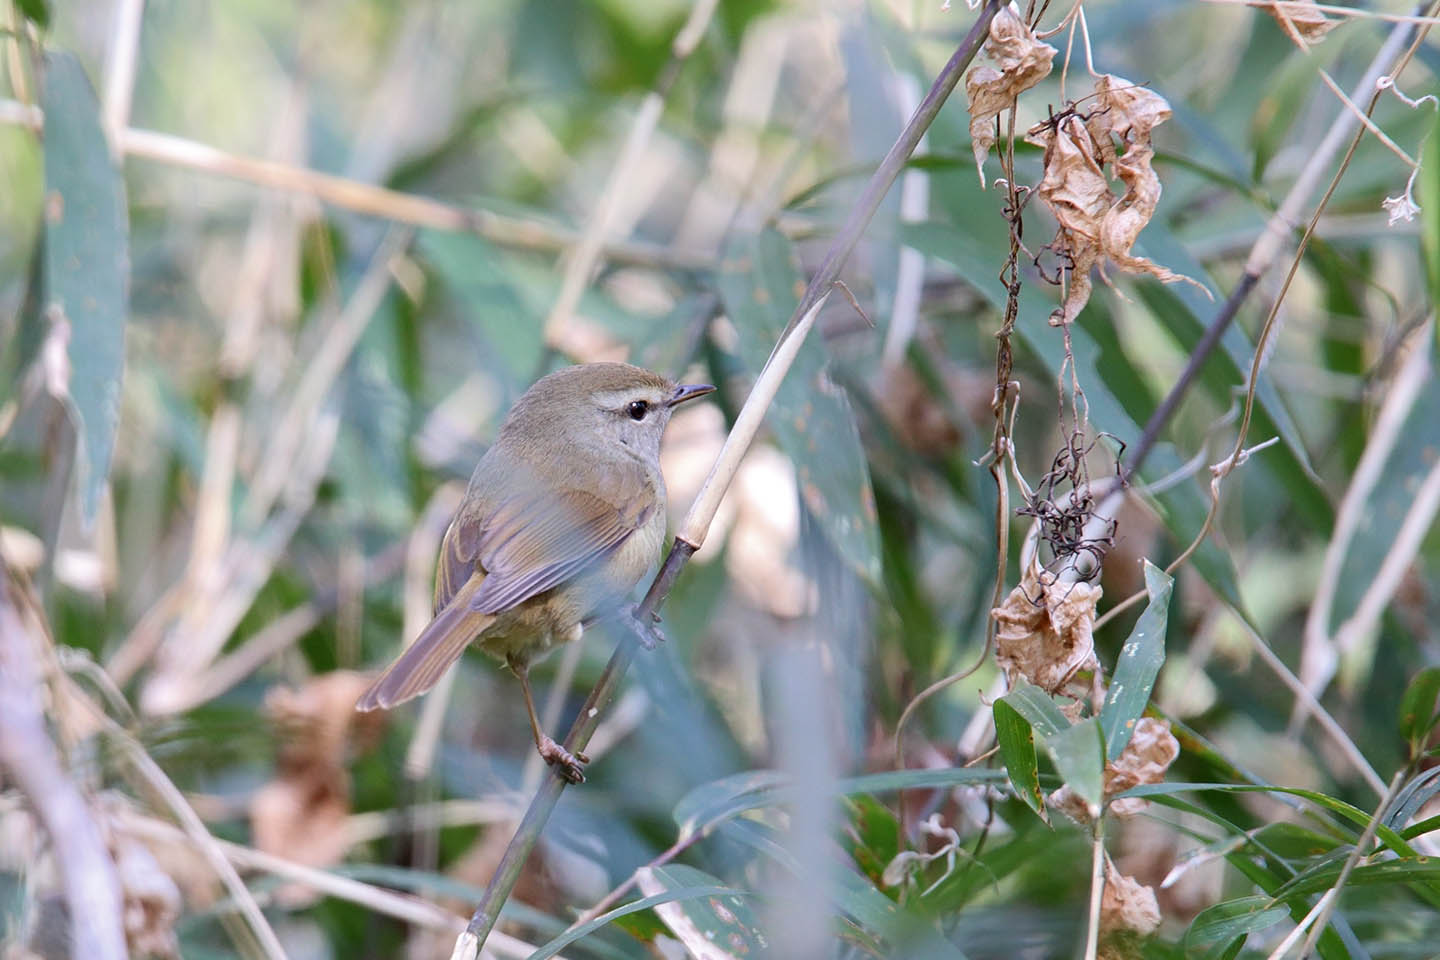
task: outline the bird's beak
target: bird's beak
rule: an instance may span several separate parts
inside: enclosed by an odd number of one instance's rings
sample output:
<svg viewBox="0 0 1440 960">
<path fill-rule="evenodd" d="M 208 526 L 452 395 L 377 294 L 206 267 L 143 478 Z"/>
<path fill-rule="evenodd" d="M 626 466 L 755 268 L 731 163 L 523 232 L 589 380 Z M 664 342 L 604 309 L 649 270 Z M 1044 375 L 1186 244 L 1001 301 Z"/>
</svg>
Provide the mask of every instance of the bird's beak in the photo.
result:
<svg viewBox="0 0 1440 960">
<path fill-rule="evenodd" d="M 717 387 L 707 384 L 682 384 L 677 386 L 669 401 L 667 406 L 674 407 L 686 401 L 714 392 Z"/>
</svg>

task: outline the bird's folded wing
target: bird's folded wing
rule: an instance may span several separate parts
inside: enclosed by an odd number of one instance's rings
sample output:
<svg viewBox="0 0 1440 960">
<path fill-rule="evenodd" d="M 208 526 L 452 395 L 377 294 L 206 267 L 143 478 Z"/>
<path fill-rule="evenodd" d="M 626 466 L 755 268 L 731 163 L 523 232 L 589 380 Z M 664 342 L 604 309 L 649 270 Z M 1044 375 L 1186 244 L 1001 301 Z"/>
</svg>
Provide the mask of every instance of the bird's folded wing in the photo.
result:
<svg viewBox="0 0 1440 960">
<path fill-rule="evenodd" d="M 451 561 L 452 552 L 460 562 L 477 560 L 485 573 L 484 581 L 469 601 L 469 609 L 483 613 L 498 613 L 568 581 L 618 548 L 645 520 L 644 511 L 620 510 L 590 492 L 574 489 L 550 490 L 534 495 L 511 495 L 489 516 L 462 527 L 459 517 L 446 538 L 448 549 L 443 553 L 442 568 Z M 455 571 L 445 571 L 441 577 L 454 577 Z"/>
</svg>

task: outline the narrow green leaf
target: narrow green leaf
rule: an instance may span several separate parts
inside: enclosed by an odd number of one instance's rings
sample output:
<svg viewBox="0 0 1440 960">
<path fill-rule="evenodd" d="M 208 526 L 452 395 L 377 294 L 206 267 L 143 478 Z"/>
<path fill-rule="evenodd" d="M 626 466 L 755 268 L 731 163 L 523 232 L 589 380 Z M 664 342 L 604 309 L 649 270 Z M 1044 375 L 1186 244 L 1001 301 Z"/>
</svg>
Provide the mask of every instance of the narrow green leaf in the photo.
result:
<svg viewBox="0 0 1440 960">
<path fill-rule="evenodd" d="M 1011 690 L 1001 699 L 1011 706 L 1042 738 L 1053 736 L 1068 728 L 1070 723 L 1050 696 L 1040 688 L 1018 678 Z"/>
<path fill-rule="evenodd" d="M 1435 451 L 1440 448 L 1440 378 L 1432 367 L 1406 415 L 1398 435 L 1404 439 L 1389 450 L 1378 472 L 1375 484 L 1364 499 L 1361 520 L 1344 554 L 1327 629 L 1334 630 L 1354 614 L 1405 525 L 1418 489 L 1433 468 Z"/>
<path fill-rule="evenodd" d="M 1227 945 L 1235 938 L 1243 938 L 1254 932 L 1266 929 L 1289 917 L 1289 910 L 1269 896 L 1248 896 L 1219 903 L 1204 910 L 1195 917 L 1185 935 L 1184 944 L 1186 951 L 1219 942 Z"/>
<path fill-rule="evenodd" d="M 1418 201 L 1422 209 L 1420 217 L 1422 250 L 1424 254 L 1431 304 L 1440 304 L 1440 111 L 1437 111 L 1431 131 L 1427 138 L 1420 171 L 1417 177 Z M 1435 335 L 1440 338 L 1440 328 Z"/>
<path fill-rule="evenodd" d="M 1002 697 L 994 703 L 993 712 L 1001 759 L 1015 793 L 1042 818 L 1046 819 L 1043 796 L 1039 783 L 1033 727 Z"/>
<path fill-rule="evenodd" d="M 828 375 L 826 353 L 818 337 L 811 336 L 801 348 L 791 370 L 779 388 L 766 420 L 781 448 L 794 463 L 802 501 L 848 565 L 868 583 L 881 583 L 877 512 L 866 459 L 853 411 L 844 390 Z M 728 314 L 739 335 L 736 342 L 739 359 L 750 376 L 758 375 L 805 288 L 789 241 L 776 231 L 765 231 L 758 235 L 737 237 L 727 248 L 725 262 L 716 279 Z"/>
<path fill-rule="evenodd" d="M 1402 829 L 1419 813 L 1440 790 L 1440 767 L 1433 767 L 1411 778 L 1396 795 L 1385 814 L 1384 823 L 1396 829 Z"/>
<path fill-rule="evenodd" d="M 1400 734 L 1411 745 L 1412 753 L 1421 746 L 1440 718 L 1440 713 L 1436 707 L 1436 699 L 1440 692 L 1440 667 L 1427 667 L 1416 674 L 1403 693 L 1398 718 Z"/>
<path fill-rule="evenodd" d="M 434 270 L 480 338 L 485 352 L 502 362 L 487 364 L 488 373 L 506 375 L 512 387 L 522 387 L 533 377 L 544 351 L 542 323 L 538 322 L 545 308 L 530 304 L 515 276 L 514 264 L 490 242 L 475 235 L 427 230 L 420 233 L 417 246 L 424 259 Z"/>
<path fill-rule="evenodd" d="M 1097 717 L 1089 717 L 1056 734 L 1045 738 L 1045 745 L 1061 777 L 1074 793 L 1093 807 L 1099 807 L 1103 799 L 1103 774 L 1105 762 L 1105 743 Z"/>
<path fill-rule="evenodd" d="M 1108 758 L 1112 761 L 1118 757 L 1130 740 L 1136 723 L 1144 711 L 1165 656 L 1165 638 L 1174 579 L 1145 559 L 1144 571 L 1149 601 L 1120 652 L 1100 719 L 1106 737 Z"/>
<path fill-rule="evenodd" d="M 754 895 L 747 892 L 716 884 L 670 888 L 661 893 L 643 898 L 612 910 L 553 939 L 542 946 L 529 956 L 526 960 L 547 960 L 574 943 L 620 917 L 650 909 L 662 904 L 712 897 L 734 898 Z"/>
<path fill-rule="evenodd" d="M 1433 883 L 1440 878 L 1440 860 L 1423 857 L 1405 857 L 1376 863 L 1356 865 L 1348 876 L 1347 883 L 1348 887 L 1387 884 Z M 1275 892 L 1276 900 L 1290 900 L 1323 892 L 1334 886 L 1343 868 L 1343 861 L 1333 860 L 1295 878 Z"/>
<path fill-rule="evenodd" d="M 44 311 L 51 325 L 65 324 L 70 368 L 68 405 L 77 428 L 79 453 L 76 488 L 84 524 L 92 523 L 109 473 L 120 411 L 128 279 L 127 224 L 123 182 L 102 129 L 95 95 L 79 61 L 68 53 L 48 53 L 41 102 L 45 117 L 44 148 L 46 203 Z"/>
<path fill-rule="evenodd" d="M 763 955 L 769 948 L 757 916 L 746 899 L 747 894 L 739 889 L 671 901 L 674 907 L 657 911 L 670 932 L 685 945 L 692 956 L 737 958 Z M 713 889 L 723 890 L 718 879 L 695 868 L 678 863 L 652 868 L 641 875 L 640 888 L 654 896 L 656 884 L 665 891 L 704 889 L 707 884 Z"/>
<path fill-rule="evenodd" d="M 697 786 L 683 796 L 672 811 L 673 820 L 681 827 L 682 835 L 728 815 L 752 808 L 750 804 L 755 797 L 763 793 L 769 794 L 788 783 L 788 778 L 781 771 L 767 770 L 753 770 L 732 775 Z"/>
<path fill-rule="evenodd" d="M 29 20 L 42 30 L 48 27 L 50 19 L 49 3 L 45 0 L 17 0 L 17 5 L 21 13 Z"/>
<path fill-rule="evenodd" d="M 787 776 L 777 771 L 757 770 L 729 776 L 700 786 L 684 795 L 671 813 L 684 835 L 753 809 L 790 803 L 794 794 Z M 972 769 L 957 767 L 886 772 L 836 780 L 833 785 L 834 796 L 888 792 L 899 790 L 950 787 L 965 784 L 994 783 L 1005 777 L 1003 771 Z"/>
<path fill-rule="evenodd" d="M 1357 827 L 1356 836 L 1370 822 L 1371 813 L 1319 791 L 1270 785 L 1209 783 L 1166 782 L 1137 786 L 1117 795 L 1123 797 L 1161 798 L 1189 792 L 1271 793 L 1299 797 L 1335 814 Z M 1393 829 L 1381 823 L 1375 835 L 1385 846 L 1400 856 L 1417 857 L 1416 851 Z"/>
</svg>

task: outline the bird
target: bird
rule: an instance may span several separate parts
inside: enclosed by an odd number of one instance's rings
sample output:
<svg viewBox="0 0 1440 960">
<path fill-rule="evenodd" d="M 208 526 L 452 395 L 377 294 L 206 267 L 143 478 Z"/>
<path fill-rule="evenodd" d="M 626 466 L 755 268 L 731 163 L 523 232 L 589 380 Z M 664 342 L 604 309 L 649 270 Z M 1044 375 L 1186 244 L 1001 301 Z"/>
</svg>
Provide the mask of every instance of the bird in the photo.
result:
<svg viewBox="0 0 1440 960">
<path fill-rule="evenodd" d="M 682 384 L 631 364 L 606 362 L 569 365 L 538 380 L 512 405 L 493 443 L 479 461 L 439 548 L 432 620 L 356 702 L 360 712 L 391 708 L 429 691 L 472 643 L 507 665 L 520 682 L 537 751 L 567 782 L 583 783 L 586 755 L 568 751 L 540 729 L 528 675 L 530 664 L 562 644 L 579 640 L 586 624 L 624 609 L 630 592 L 658 555 L 666 530 L 666 491 L 659 461 L 661 437 L 677 406 L 715 391 L 710 384 Z M 659 634 L 651 621 L 642 627 L 642 636 Z"/>
</svg>

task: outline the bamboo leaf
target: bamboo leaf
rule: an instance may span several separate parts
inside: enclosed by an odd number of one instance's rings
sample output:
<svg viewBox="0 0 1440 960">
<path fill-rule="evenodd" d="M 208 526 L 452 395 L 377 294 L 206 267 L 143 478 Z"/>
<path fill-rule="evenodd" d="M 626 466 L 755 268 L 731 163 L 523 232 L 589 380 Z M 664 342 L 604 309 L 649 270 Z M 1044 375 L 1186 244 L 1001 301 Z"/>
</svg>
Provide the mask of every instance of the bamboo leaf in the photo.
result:
<svg viewBox="0 0 1440 960">
<path fill-rule="evenodd" d="M 44 135 L 45 206 L 44 311 L 51 327 L 64 324 L 70 369 L 68 407 L 76 425 L 79 453 L 76 486 L 83 523 L 92 523 L 108 477 L 120 412 L 128 281 L 127 220 L 123 183 L 102 129 L 95 95 L 79 61 L 68 53 L 47 54 L 42 106 L 46 120 Z"/>
<path fill-rule="evenodd" d="M 1042 818 L 1046 819 L 1043 794 L 1040 789 L 1033 727 L 1002 697 L 994 703 L 993 712 L 1001 759 L 1016 795 Z"/>
<path fill-rule="evenodd" d="M 1165 639 L 1173 579 L 1146 559 L 1143 570 L 1150 600 L 1120 652 L 1100 719 L 1106 738 L 1108 759 L 1112 761 L 1119 757 L 1130 740 L 1136 723 L 1144 711 L 1165 656 Z"/>
</svg>

